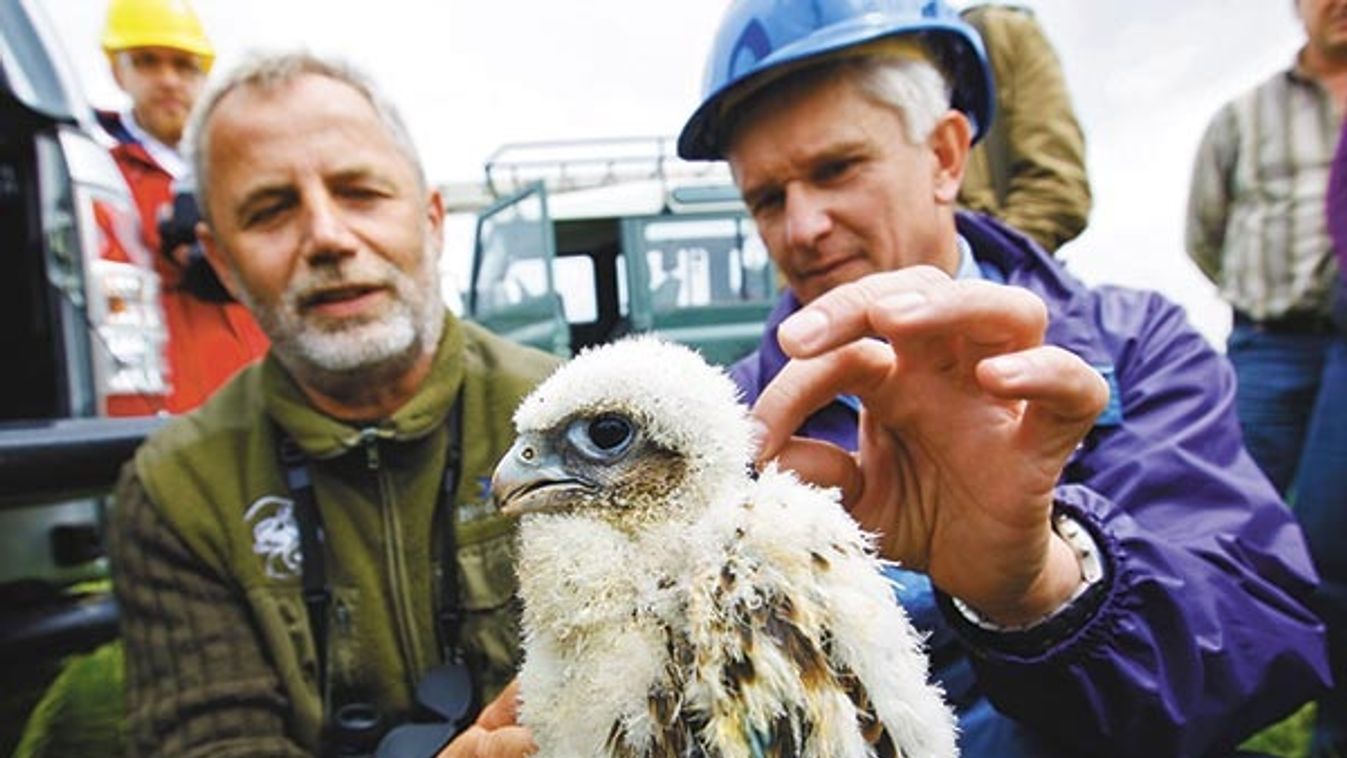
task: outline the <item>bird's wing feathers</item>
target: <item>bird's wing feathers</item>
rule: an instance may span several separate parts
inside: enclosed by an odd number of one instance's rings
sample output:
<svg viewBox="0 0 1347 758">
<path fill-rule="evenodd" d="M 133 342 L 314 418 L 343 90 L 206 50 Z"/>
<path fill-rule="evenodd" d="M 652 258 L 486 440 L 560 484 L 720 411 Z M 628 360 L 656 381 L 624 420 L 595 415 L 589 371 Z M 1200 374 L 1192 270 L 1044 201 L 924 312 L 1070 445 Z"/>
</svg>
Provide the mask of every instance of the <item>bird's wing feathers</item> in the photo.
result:
<svg viewBox="0 0 1347 758">
<path fill-rule="evenodd" d="M 662 677 L 652 684 L 648 693 L 646 718 L 640 726 L 619 718 L 612 723 L 605 746 L 607 758 L 707 758 L 707 753 L 699 741 L 708 721 L 706 714 L 687 708 L 685 694 L 689 675 L 693 670 L 693 652 L 688 640 L 680 636 L 669 626 L 664 627 L 666 644 L 666 665 Z"/>
<path fill-rule="evenodd" d="M 693 705 L 710 704 L 704 740 L 724 756 L 903 756 L 907 758 L 945 758 L 956 755 L 954 721 L 937 688 L 929 684 L 921 640 L 894 599 L 891 585 L 882 575 L 868 538 L 837 505 L 835 494 L 802 485 L 792 475 L 771 469 L 762 474 L 748 501 L 739 509 L 723 509 L 708 522 L 705 538 L 723 543 L 721 566 L 701 568 L 702 577 L 692 586 L 688 620 L 697 674 L 691 690 Z"/>
</svg>

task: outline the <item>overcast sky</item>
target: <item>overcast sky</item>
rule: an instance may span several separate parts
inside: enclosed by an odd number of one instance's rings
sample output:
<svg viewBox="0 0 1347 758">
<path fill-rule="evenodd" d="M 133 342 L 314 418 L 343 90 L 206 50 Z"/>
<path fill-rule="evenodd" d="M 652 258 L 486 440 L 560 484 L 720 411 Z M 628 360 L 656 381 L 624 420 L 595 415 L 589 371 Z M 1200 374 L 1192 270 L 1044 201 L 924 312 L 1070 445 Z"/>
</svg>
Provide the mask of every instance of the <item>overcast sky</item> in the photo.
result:
<svg viewBox="0 0 1347 758">
<path fill-rule="evenodd" d="M 703 62 L 725 0 L 477 0 L 375 0 L 194 0 L 225 67 L 250 48 L 307 47 L 315 51 L 340 54 L 368 69 L 403 110 L 433 182 L 480 179 L 484 159 L 502 142 L 675 134 L 697 103 Z M 1088 231 L 1063 251 L 1070 267 L 1087 280 L 1158 288 L 1186 306 L 1199 329 L 1218 342 L 1228 329 L 1228 312 L 1183 253 L 1182 224 L 1192 155 L 1208 118 L 1224 101 L 1290 63 L 1304 34 L 1289 2 L 1277 0 L 1029 0 L 1061 56 L 1086 136 L 1095 207 Z M 38 0 L 55 22 L 95 104 L 116 107 L 121 101 L 97 45 L 107 0 Z M 452 226 L 445 268 L 461 278 L 470 250 L 470 223 Z"/>
</svg>

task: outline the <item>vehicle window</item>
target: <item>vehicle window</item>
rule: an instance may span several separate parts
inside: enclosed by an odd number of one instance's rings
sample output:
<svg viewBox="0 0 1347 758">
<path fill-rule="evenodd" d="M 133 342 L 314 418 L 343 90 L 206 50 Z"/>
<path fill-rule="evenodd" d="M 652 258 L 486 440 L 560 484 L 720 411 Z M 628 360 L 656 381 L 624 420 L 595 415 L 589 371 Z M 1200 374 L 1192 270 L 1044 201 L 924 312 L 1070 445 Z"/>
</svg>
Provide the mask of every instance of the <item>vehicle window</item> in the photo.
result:
<svg viewBox="0 0 1347 758">
<path fill-rule="evenodd" d="M 760 301 L 770 296 L 770 276 L 765 248 L 751 220 L 743 217 L 705 218 L 660 219 L 645 222 L 640 238 L 650 278 L 652 308 L 657 312 L 693 307 Z"/>
<path fill-rule="evenodd" d="M 555 259 L 553 269 L 554 281 L 557 291 L 564 294 L 563 307 L 566 319 L 571 324 L 595 322 L 598 318 L 598 306 L 595 293 L 595 269 L 593 259 L 586 255 L 569 255 Z"/>
<path fill-rule="evenodd" d="M 616 273 L 616 278 L 619 306 L 617 311 L 621 314 L 625 314 L 629 313 L 628 300 L 628 291 L 627 272 L 625 256 L 620 253 L 615 257 Z"/>
</svg>

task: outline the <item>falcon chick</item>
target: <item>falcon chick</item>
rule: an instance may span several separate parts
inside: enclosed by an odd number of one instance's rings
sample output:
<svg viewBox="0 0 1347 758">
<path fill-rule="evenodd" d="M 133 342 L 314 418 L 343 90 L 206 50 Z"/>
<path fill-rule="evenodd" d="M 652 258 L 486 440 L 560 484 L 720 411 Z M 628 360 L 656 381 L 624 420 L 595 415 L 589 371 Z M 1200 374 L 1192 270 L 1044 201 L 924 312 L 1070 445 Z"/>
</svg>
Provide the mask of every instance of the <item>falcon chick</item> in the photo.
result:
<svg viewBox="0 0 1347 758">
<path fill-rule="evenodd" d="M 818 489 L 771 465 L 755 479 L 751 474 L 752 426 L 731 379 L 686 348 L 645 336 L 590 350 L 561 368 L 522 403 L 514 417 L 520 437 L 498 466 L 491 489 L 504 513 L 522 515 L 518 568 L 523 605 L 525 660 L 521 673 L 521 722 L 532 729 L 543 757 L 711 756 L 733 758 L 776 756 L 940 758 L 957 755 L 954 720 L 937 687 L 928 683 L 922 640 L 897 602 L 868 536 L 842 509 L 836 491 Z"/>
</svg>

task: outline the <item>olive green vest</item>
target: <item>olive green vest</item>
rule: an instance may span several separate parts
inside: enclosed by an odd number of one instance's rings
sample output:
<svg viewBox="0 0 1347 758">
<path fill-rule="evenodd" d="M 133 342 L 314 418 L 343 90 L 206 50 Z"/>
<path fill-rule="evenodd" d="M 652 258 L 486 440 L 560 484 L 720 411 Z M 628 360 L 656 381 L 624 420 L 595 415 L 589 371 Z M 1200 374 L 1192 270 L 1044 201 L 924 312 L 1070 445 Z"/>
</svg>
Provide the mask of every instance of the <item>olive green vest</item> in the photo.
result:
<svg viewBox="0 0 1347 758">
<path fill-rule="evenodd" d="M 278 672 L 292 709 L 291 735 L 310 750 L 318 747 L 324 715 L 315 645 L 302 595 L 298 535 L 278 453 L 281 428 L 307 453 L 326 541 L 326 574 L 332 593 L 327 622 L 327 696 L 329 708 L 356 701 L 374 703 L 392 724 L 406 718 L 419 677 L 442 660 L 435 617 L 439 585 L 437 497 L 449 443 L 446 416 L 461 392 L 463 453 L 453 518 L 462 620 L 458 644 L 473 671 L 479 698 L 490 698 L 512 678 L 518 662 L 518 612 L 513 564 L 515 522 L 497 514 L 488 488 L 495 464 L 514 439 L 511 416 L 520 399 L 554 367 L 556 358 L 503 340 L 474 325 L 449 318 L 430 375 L 418 393 L 390 418 L 362 430 L 315 411 L 273 355 L 245 370 L 196 412 L 176 420 L 146 443 L 136 455 L 137 473 L 159 512 L 202 562 L 233 585 L 250 610 L 261 645 Z"/>
</svg>

